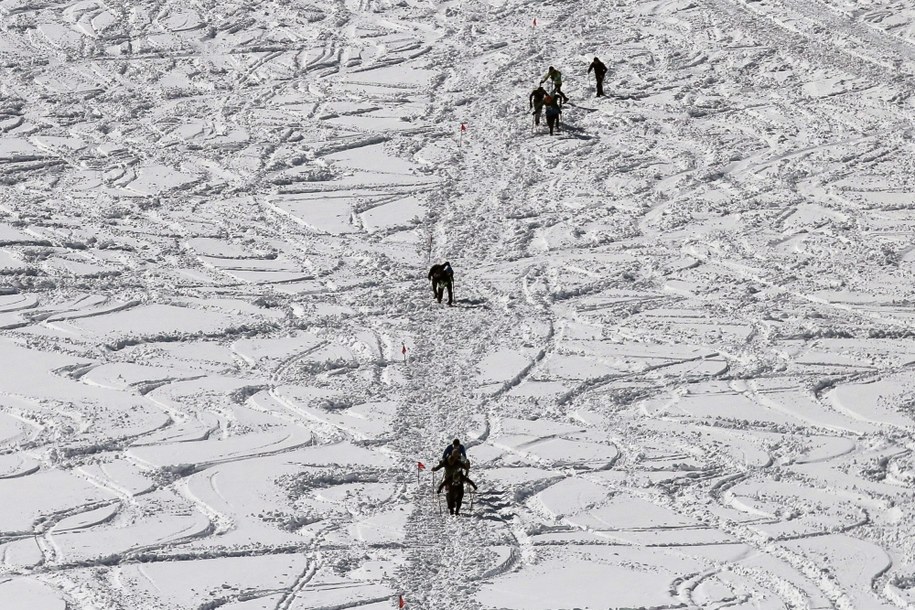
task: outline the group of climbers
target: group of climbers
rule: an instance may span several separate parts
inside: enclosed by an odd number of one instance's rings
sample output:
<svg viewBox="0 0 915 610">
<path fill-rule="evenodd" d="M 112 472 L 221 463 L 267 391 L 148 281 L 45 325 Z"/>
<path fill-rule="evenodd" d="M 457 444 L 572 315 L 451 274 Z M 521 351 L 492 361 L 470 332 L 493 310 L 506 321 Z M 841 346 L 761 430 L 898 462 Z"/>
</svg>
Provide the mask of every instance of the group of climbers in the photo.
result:
<svg viewBox="0 0 915 610">
<path fill-rule="evenodd" d="M 444 469 L 444 476 L 436 491 L 440 494 L 447 489 L 447 502 L 449 513 L 453 515 L 460 514 L 465 484 L 471 486 L 476 492 L 477 486 L 468 476 L 470 465 L 465 448 L 457 438 L 446 447 L 439 463 L 432 468 L 432 472 Z M 568 102 L 568 98 L 562 90 L 562 73 L 552 65 L 529 96 L 529 106 L 534 117 L 534 124 L 539 126 L 544 113 L 551 136 L 558 129 L 563 105 Z M 445 291 L 447 290 L 449 307 L 454 304 L 454 273 L 449 261 L 430 267 L 427 277 L 431 282 L 434 297 L 438 303 L 442 303 Z M 596 81 L 596 96 L 603 96 L 603 80 L 609 69 L 595 56 L 588 68 L 588 73 L 594 72 Z M 548 81 L 552 84 L 549 92 L 542 86 Z"/>
<path fill-rule="evenodd" d="M 466 450 L 458 438 L 447 446 L 438 465 L 432 468 L 433 472 L 441 469 L 445 470 L 443 479 L 437 489 L 438 494 L 447 489 L 446 495 L 449 514 L 459 515 L 464 493 L 464 485 L 469 484 L 476 491 L 478 486 L 467 476 L 470 468 L 470 463 L 466 455 Z"/>
<path fill-rule="evenodd" d="M 558 130 L 562 111 L 562 105 L 568 102 L 568 98 L 562 91 L 562 72 L 550 65 L 548 71 L 540 81 L 538 86 L 529 96 L 529 106 L 534 117 L 534 124 L 539 126 L 541 117 L 545 108 L 545 113 L 550 135 L 554 135 L 554 130 Z M 588 68 L 588 73 L 594 72 L 596 80 L 597 92 L 598 97 L 603 96 L 603 81 L 608 69 L 600 60 L 595 56 Z M 551 91 L 547 92 L 542 85 L 547 81 L 551 81 Z"/>
</svg>

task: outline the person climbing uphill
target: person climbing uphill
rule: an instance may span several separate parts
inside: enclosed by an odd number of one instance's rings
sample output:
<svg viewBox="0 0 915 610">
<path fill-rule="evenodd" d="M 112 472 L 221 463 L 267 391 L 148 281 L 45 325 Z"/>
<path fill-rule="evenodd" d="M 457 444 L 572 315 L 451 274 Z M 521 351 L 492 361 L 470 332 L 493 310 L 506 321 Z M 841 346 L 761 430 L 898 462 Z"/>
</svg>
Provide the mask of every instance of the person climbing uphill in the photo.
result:
<svg viewBox="0 0 915 610">
<path fill-rule="evenodd" d="M 459 439 L 454 439 L 454 441 L 445 448 L 442 458 L 438 467 L 442 467 L 450 461 L 451 456 L 456 455 L 461 467 L 466 474 L 469 473 L 470 466 L 470 462 L 467 457 L 465 447 L 460 443 Z"/>
<path fill-rule="evenodd" d="M 445 289 L 447 289 L 448 295 L 448 305 L 453 306 L 453 271 L 448 260 L 440 265 L 433 265 L 428 274 L 428 278 L 432 283 L 432 288 L 437 302 L 441 303 L 442 301 Z"/>
<path fill-rule="evenodd" d="M 561 98 L 562 103 L 566 103 L 569 100 L 561 90 L 562 82 L 562 76 L 560 71 L 549 65 L 548 71 L 540 81 L 541 85 L 548 80 L 552 81 L 553 91 L 553 95 Z"/>
<path fill-rule="evenodd" d="M 462 472 L 469 466 L 466 460 L 462 458 L 459 452 L 452 452 L 447 458 L 443 458 L 437 465 L 432 468 L 433 473 L 434 472 L 440 469 L 445 469 L 444 479 L 438 490 L 440 491 L 450 477 L 452 478 L 454 471 L 458 470 Z"/>
<path fill-rule="evenodd" d="M 529 95 L 529 106 L 533 111 L 535 125 L 539 126 L 544 104 L 544 98 L 548 96 L 547 92 L 541 85 Z"/>
<path fill-rule="evenodd" d="M 600 61 L 598 57 L 594 57 L 593 62 L 589 65 L 588 72 L 589 73 L 593 70 L 595 75 L 596 81 L 597 96 L 599 97 L 604 95 L 603 88 L 603 80 L 608 70 L 605 64 Z"/>
<path fill-rule="evenodd" d="M 456 438 L 445 449 L 443 453 L 443 459 L 447 459 L 451 455 L 453 451 L 458 450 L 463 460 L 467 460 L 466 450 L 463 444 L 461 444 L 460 440 Z"/>
<path fill-rule="evenodd" d="M 547 125 L 549 128 L 550 135 L 554 135 L 554 127 L 558 132 L 561 114 L 561 108 L 558 97 L 550 98 L 550 103 L 546 108 L 546 115 Z"/>
<path fill-rule="evenodd" d="M 447 501 L 449 513 L 455 515 L 459 515 L 464 493 L 464 485 L 469 484 L 476 492 L 477 486 L 466 474 L 464 470 L 464 463 L 460 457 L 460 451 L 452 451 L 448 458 L 441 460 L 439 464 L 431 469 L 434 471 L 443 468 L 445 469 L 444 477 L 436 492 L 439 494 L 447 487 Z"/>
</svg>

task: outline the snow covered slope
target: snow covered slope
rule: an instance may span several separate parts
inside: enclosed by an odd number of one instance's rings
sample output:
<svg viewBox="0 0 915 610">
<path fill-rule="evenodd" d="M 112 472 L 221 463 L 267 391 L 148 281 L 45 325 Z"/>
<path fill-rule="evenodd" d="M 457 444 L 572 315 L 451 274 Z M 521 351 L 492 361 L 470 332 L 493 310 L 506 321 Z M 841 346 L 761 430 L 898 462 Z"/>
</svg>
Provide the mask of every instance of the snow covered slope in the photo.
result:
<svg viewBox="0 0 915 610">
<path fill-rule="evenodd" d="M 402 594 L 409 608 L 547 610 L 582 608 L 915 608 L 915 345 L 913 117 L 915 12 L 907 2 L 832 0 L 452 0 L 34 2 L 0 0 L 0 608 L 12 609 L 287 610 L 394 607 Z M 454 436 L 466 442 L 479 488 L 469 518 L 443 517 L 427 471 Z M 557 136 L 532 127 L 526 98 L 550 64 L 562 70 L 570 103 Z M 456 269 L 456 308 L 435 304 L 426 277 L 429 265 L 448 259 Z M 586 68 L 596 54 L 610 67 L 606 98 L 596 99 Z"/>
</svg>

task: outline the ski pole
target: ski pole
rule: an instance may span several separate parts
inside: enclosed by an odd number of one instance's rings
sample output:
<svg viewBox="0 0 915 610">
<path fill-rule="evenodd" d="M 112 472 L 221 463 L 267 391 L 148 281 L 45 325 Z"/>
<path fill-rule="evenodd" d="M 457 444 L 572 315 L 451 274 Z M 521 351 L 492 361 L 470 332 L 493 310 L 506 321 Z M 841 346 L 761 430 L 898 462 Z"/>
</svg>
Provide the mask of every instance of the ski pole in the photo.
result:
<svg viewBox="0 0 915 610">
<path fill-rule="evenodd" d="M 474 501 L 477 492 L 475 488 L 471 493 L 471 500 L 470 507 L 468 513 L 468 515 L 472 515 Z"/>
</svg>

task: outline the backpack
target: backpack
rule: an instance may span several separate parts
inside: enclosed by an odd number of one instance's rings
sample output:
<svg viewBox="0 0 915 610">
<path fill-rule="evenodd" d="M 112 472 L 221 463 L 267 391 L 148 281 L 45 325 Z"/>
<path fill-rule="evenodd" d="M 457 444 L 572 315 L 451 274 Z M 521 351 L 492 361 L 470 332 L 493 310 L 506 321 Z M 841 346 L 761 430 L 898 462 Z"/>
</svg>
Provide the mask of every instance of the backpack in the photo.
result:
<svg viewBox="0 0 915 610">
<path fill-rule="evenodd" d="M 545 106 L 551 106 L 553 103 L 553 99 L 551 95 L 547 94 L 543 97 L 543 102 Z"/>
</svg>

